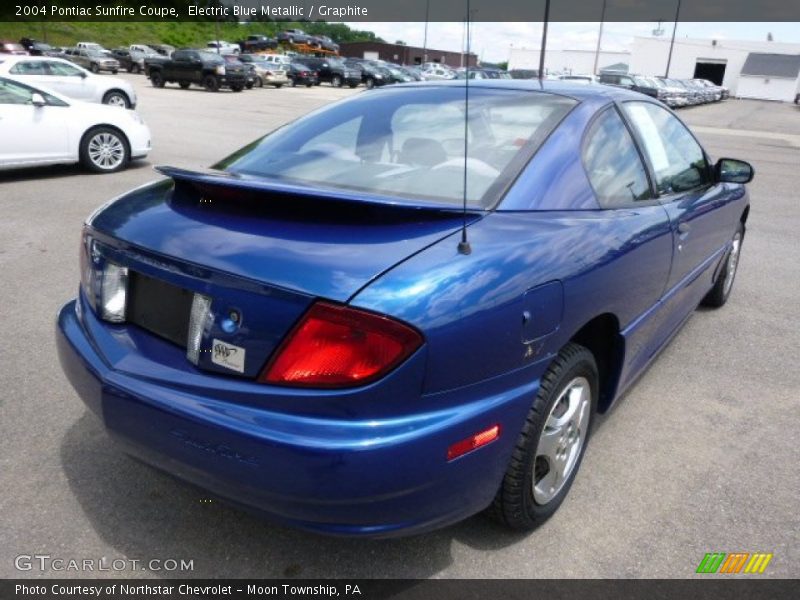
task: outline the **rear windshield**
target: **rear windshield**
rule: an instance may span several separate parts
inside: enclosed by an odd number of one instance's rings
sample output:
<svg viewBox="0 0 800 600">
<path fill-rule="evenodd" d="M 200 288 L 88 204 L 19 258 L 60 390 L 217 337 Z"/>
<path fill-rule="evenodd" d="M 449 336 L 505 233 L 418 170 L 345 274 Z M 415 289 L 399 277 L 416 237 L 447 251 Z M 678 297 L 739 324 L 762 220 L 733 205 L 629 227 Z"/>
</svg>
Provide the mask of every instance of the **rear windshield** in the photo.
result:
<svg viewBox="0 0 800 600">
<path fill-rule="evenodd" d="M 389 89 L 356 97 L 316 112 L 263 138 L 222 161 L 214 168 L 291 183 L 352 190 L 396 197 L 421 198 L 459 206 L 464 197 L 465 87 L 410 87 Z M 577 102 L 573 99 L 532 91 L 471 88 L 469 94 L 469 121 L 467 130 L 466 195 L 468 206 L 485 209 L 493 206 L 546 137 Z"/>
</svg>

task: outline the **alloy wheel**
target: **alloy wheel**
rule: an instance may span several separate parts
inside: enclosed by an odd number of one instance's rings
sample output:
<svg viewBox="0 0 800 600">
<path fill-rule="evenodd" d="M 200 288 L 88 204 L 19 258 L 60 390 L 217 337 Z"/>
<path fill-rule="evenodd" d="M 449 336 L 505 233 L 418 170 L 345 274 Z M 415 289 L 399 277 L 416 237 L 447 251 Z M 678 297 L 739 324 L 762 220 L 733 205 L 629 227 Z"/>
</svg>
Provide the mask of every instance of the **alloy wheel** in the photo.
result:
<svg viewBox="0 0 800 600">
<path fill-rule="evenodd" d="M 103 170 L 112 170 L 120 166 L 125 158 L 125 148 L 121 139 L 112 133 L 106 132 L 102 132 L 95 135 L 89 140 L 88 147 L 88 157 L 95 166 Z"/>
<path fill-rule="evenodd" d="M 537 504 L 544 505 L 551 501 L 560 491 L 574 469 L 586 439 L 591 409 L 591 389 L 589 381 L 584 377 L 576 377 L 568 383 L 558 397 L 550 411 L 539 439 L 533 464 L 533 496 Z"/>
</svg>

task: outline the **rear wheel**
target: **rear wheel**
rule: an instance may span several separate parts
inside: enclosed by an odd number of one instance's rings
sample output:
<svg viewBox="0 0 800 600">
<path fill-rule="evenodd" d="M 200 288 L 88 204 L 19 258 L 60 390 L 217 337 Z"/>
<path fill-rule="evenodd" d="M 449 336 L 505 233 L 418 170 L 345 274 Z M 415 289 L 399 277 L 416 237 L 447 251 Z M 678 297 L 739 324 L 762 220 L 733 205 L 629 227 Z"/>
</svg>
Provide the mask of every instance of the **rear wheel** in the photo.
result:
<svg viewBox="0 0 800 600">
<path fill-rule="evenodd" d="M 368 78 L 365 83 L 367 89 L 373 89 L 375 86 L 375 82 L 373 78 Z"/>
<path fill-rule="evenodd" d="M 186 81 L 180 81 L 179 84 L 180 88 L 184 89 L 188 89 L 190 87 L 191 83 Z"/>
<path fill-rule="evenodd" d="M 233 92 L 239 92 L 243 91 L 244 87 L 243 85 L 239 84 L 235 85 L 233 85 L 232 84 L 231 89 Z"/>
<path fill-rule="evenodd" d="M 153 86 L 159 88 L 163 88 L 165 84 L 163 77 L 159 71 L 153 71 L 150 75 L 151 82 Z"/>
<path fill-rule="evenodd" d="M 203 80 L 203 85 L 206 90 L 210 92 L 215 92 L 219 91 L 219 82 L 215 76 L 211 75 L 207 75 Z"/>
<path fill-rule="evenodd" d="M 88 131 L 82 138 L 79 151 L 80 160 L 83 165 L 94 172 L 103 173 L 111 173 L 123 169 L 130 160 L 130 152 L 128 142 L 124 135 L 117 130 L 109 127 L 97 127 Z"/>
<path fill-rule="evenodd" d="M 105 94 L 103 98 L 102 103 L 123 108 L 130 108 L 131 104 L 127 96 L 122 92 L 115 90 L 111 90 Z"/>
<path fill-rule="evenodd" d="M 588 442 L 598 391 L 598 373 L 594 356 L 587 348 L 570 342 L 562 350 L 542 377 L 539 390 L 529 412 L 497 495 L 487 512 L 493 518 L 514 529 L 531 530 L 546 521 L 558 508 L 568 493 L 579 467 Z"/>
<path fill-rule="evenodd" d="M 255 81 L 252 81 L 245 84 L 246 89 L 251 89 L 254 87 L 255 83 Z"/>
<path fill-rule="evenodd" d="M 731 242 L 731 247 L 726 256 L 722 267 L 715 283 L 713 287 L 705 297 L 702 302 L 703 305 L 715 308 L 719 308 L 725 304 L 730 296 L 738 267 L 742 246 L 744 231 L 744 225 L 740 222 L 734 235 Z"/>
<path fill-rule="evenodd" d="M 96 63 L 91 63 L 90 68 L 91 71 L 96 74 L 99 73 L 99 65 Z"/>
<path fill-rule="evenodd" d="M 118 74 L 118 70 L 117 69 L 113 69 L 112 72 L 113 76 L 114 75 Z"/>
<path fill-rule="evenodd" d="M 339 75 L 335 75 L 332 77 L 331 84 L 332 86 L 337 88 L 342 87 L 342 79 Z"/>
</svg>

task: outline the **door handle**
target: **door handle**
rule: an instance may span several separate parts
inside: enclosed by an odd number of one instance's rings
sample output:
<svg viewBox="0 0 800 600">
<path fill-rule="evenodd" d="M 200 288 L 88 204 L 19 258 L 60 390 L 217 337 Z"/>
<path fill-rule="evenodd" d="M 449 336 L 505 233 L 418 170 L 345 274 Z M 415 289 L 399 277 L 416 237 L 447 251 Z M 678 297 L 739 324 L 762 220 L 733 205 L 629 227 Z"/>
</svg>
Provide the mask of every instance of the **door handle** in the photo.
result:
<svg viewBox="0 0 800 600">
<path fill-rule="evenodd" d="M 691 228 L 689 224 L 688 223 L 684 221 L 679 223 L 677 229 L 678 233 L 683 235 L 688 234 Z"/>
</svg>

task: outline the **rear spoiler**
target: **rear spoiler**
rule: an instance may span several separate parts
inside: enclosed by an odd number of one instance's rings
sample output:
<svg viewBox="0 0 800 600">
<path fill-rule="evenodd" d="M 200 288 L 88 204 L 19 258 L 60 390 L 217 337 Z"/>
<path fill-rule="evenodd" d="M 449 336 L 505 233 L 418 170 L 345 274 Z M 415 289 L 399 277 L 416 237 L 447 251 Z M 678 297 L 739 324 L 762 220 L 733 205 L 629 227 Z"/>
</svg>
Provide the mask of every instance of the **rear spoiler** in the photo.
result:
<svg viewBox="0 0 800 600">
<path fill-rule="evenodd" d="M 324 188 L 282 182 L 270 179 L 219 171 L 192 171 L 170 166 L 156 166 L 155 170 L 179 183 L 188 184 L 202 193 L 229 193 L 238 191 L 248 196 L 263 196 L 267 198 L 293 197 L 322 202 L 336 202 L 409 211 L 417 211 L 453 214 L 467 213 L 473 215 L 485 214 L 485 210 L 467 206 L 466 210 L 459 204 L 450 205 L 428 200 L 376 195 L 346 189 Z"/>
</svg>

